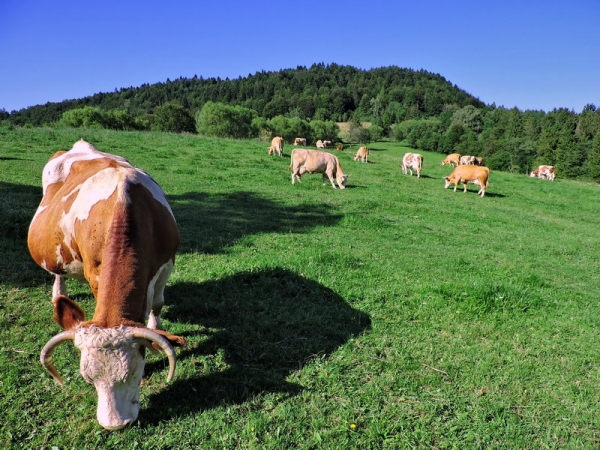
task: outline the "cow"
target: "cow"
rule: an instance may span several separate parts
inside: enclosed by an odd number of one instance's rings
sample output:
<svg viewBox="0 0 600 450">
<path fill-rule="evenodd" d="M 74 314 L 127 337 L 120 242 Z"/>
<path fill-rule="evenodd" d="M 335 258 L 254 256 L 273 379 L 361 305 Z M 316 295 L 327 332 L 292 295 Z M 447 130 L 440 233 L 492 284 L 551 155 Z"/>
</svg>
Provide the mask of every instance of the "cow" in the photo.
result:
<svg viewBox="0 0 600 450">
<path fill-rule="evenodd" d="M 98 395 L 97 418 L 100 425 L 109 430 L 121 429 L 136 420 L 139 412 L 139 391 L 144 368 L 146 348 L 161 348 L 169 359 L 168 382 L 173 378 L 176 360 L 173 345 L 184 345 L 186 340 L 161 330 L 160 312 L 164 303 L 163 291 L 173 267 L 180 236 L 172 211 L 162 190 L 150 176 L 121 157 L 98 151 L 90 144 L 82 140 L 75 143 L 71 150 L 56 152 L 42 170 L 42 199 L 29 227 L 27 242 L 30 254 L 36 263 L 55 276 L 52 292 L 53 318 L 65 330 L 50 339 L 42 349 L 40 359 L 44 367 L 59 384 L 63 382 L 52 360 L 53 351 L 62 343 L 72 340 L 81 353 L 80 372 L 84 379 L 95 386 Z M 79 305 L 67 296 L 64 277 L 87 280 L 97 302 L 92 319 L 86 321 L 84 312 Z"/>
<path fill-rule="evenodd" d="M 360 159 L 363 163 L 368 163 L 369 149 L 365 146 L 361 146 L 358 150 L 356 154 L 354 156 L 354 161 L 356 161 Z"/>
<path fill-rule="evenodd" d="M 474 156 L 464 155 L 465 156 L 461 156 L 460 159 L 459 165 L 474 165 L 475 159 L 475 157 Z"/>
<path fill-rule="evenodd" d="M 448 164 L 452 166 L 458 166 L 460 162 L 460 159 L 461 155 L 457 153 L 454 153 L 449 155 L 442 161 L 441 165 L 445 165 Z"/>
<path fill-rule="evenodd" d="M 307 141 L 306 138 L 297 138 L 299 137 L 295 138 L 294 142 L 293 146 L 300 145 L 306 146 Z"/>
<path fill-rule="evenodd" d="M 281 158 L 283 155 L 284 142 L 282 138 L 277 136 L 272 139 L 271 146 L 267 147 L 268 153 L 268 155 L 272 155 L 276 152 L 278 153 Z"/>
<path fill-rule="evenodd" d="M 530 173 L 530 177 L 534 177 L 536 176 L 541 179 L 547 179 L 551 181 L 553 181 L 555 177 L 555 168 L 554 166 L 544 165 L 539 165 L 535 170 Z"/>
<path fill-rule="evenodd" d="M 324 148 L 330 148 L 334 146 L 334 145 L 333 141 L 329 140 L 324 140 L 323 142 Z"/>
<path fill-rule="evenodd" d="M 474 159 L 473 164 L 479 166 L 483 166 L 484 158 L 482 157 L 474 157 Z"/>
<path fill-rule="evenodd" d="M 341 151 L 345 150 L 344 149 L 344 146 L 341 144 L 340 144 L 336 146 L 336 150 Z"/>
<path fill-rule="evenodd" d="M 480 186 L 478 193 L 482 198 L 485 194 L 485 190 L 488 186 L 489 176 L 490 170 L 486 167 L 482 167 L 466 165 L 462 165 L 455 168 L 449 176 L 444 178 L 445 182 L 445 188 L 448 188 L 452 184 L 454 184 L 454 192 L 456 192 L 457 186 L 460 182 L 464 184 L 464 192 L 467 192 L 467 184 L 470 183 Z"/>
<path fill-rule="evenodd" d="M 409 169 L 412 177 L 413 170 L 417 172 L 417 176 L 419 179 L 421 171 L 423 162 L 423 155 L 416 153 L 406 153 L 403 157 L 401 166 L 404 174 L 407 174 Z"/>
<path fill-rule="evenodd" d="M 320 140 L 316 141 L 316 144 L 315 144 L 318 149 L 324 149 L 325 147 L 324 141 Z"/>
<path fill-rule="evenodd" d="M 328 178 L 333 188 L 336 189 L 334 182 L 335 179 L 340 189 L 345 189 L 348 176 L 344 174 L 338 159 L 335 155 L 325 152 L 317 150 L 297 149 L 292 150 L 291 159 L 291 163 L 287 170 L 292 169 L 292 184 L 295 184 L 295 178 L 301 183 L 301 176 L 307 172 L 311 174 L 320 173 L 323 175 L 323 185 L 325 185 Z"/>
</svg>

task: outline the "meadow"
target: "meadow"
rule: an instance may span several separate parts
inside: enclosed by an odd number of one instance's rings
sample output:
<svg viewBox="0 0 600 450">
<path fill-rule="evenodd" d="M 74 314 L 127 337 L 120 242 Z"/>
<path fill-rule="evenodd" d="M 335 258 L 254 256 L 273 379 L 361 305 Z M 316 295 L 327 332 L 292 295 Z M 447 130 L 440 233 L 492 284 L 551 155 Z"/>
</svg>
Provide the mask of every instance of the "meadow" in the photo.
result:
<svg viewBox="0 0 600 450">
<path fill-rule="evenodd" d="M 598 185 L 560 179 L 551 182 L 503 172 L 492 172 L 484 199 L 477 196 L 478 187 L 469 184 L 468 193 L 445 188 L 442 178 L 452 170 L 439 164 L 445 155 L 425 152 L 422 177 L 403 175 L 399 163 L 407 148 L 394 142 L 373 142 L 368 165 L 351 160 L 356 147 L 335 153 L 350 178 L 345 191 L 322 185 L 320 175 L 304 175 L 302 184 L 292 185 L 288 168 L 291 145 L 284 146 L 284 158 L 268 156 L 264 142 L 205 138 L 195 135 L 72 129 L 0 128 L 0 448 L 108 449 L 397 449 L 401 448 L 470 449 L 600 448 L 599 260 L 598 255 Z M 79 354 L 72 345 L 61 345 L 53 358 L 66 384 L 61 388 L 38 363 L 41 347 L 61 329 L 52 321 L 51 292 L 53 277 L 35 264 L 27 252 L 27 227 L 41 199 L 41 170 L 54 151 L 69 149 L 81 137 L 102 151 L 118 154 L 149 173 L 165 190 L 180 227 L 182 242 L 165 296 L 164 328 L 187 339 L 187 346 L 177 350 L 178 364 L 174 380 L 166 384 L 168 364 L 160 355 L 149 355 L 138 422 L 121 432 L 106 432 L 96 422 L 96 392 L 78 375 Z M 95 302 L 87 285 L 69 280 L 68 293 L 91 317 Z"/>
</svg>

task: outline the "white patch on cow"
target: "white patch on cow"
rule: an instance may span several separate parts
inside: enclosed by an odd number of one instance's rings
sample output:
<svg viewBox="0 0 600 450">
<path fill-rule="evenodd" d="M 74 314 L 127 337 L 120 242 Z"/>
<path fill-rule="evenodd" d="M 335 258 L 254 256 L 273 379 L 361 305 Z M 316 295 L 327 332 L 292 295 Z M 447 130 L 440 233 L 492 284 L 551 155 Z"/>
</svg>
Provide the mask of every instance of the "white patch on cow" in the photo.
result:
<svg viewBox="0 0 600 450">
<path fill-rule="evenodd" d="M 153 310 L 158 309 L 160 311 L 164 303 L 164 288 L 174 266 L 173 260 L 169 260 L 159 268 L 157 272 L 151 280 L 147 289 L 147 301 L 145 315 L 145 319 L 147 322 L 147 327 L 151 329 L 162 329 L 161 327 L 160 316 L 154 314 Z"/>
<path fill-rule="evenodd" d="M 144 342 L 133 337 L 132 327 L 102 328 L 94 326 L 86 327 L 79 326 L 75 332 L 74 344 L 81 352 L 80 373 L 87 382 L 94 385 L 98 394 L 98 402 L 97 417 L 100 424 L 106 429 L 113 430 L 122 428 L 136 420 L 139 412 L 139 389 L 145 363 L 145 358 L 140 350 Z"/>
<path fill-rule="evenodd" d="M 119 186 L 123 178 L 121 169 L 108 168 L 100 171 L 86 180 L 67 195 L 63 197 L 63 201 L 67 200 L 70 196 L 75 194 L 76 198 L 71 205 L 69 211 L 63 214 L 59 221 L 59 225 L 64 235 L 64 243 L 69 248 L 74 260 L 76 253 L 73 248 L 72 243 L 76 221 L 78 220 L 82 221 L 87 219 L 92 208 L 99 202 L 108 199 L 115 191 Z"/>
<path fill-rule="evenodd" d="M 117 161 L 121 166 L 129 168 L 134 168 L 125 158 L 118 156 L 98 151 L 90 144 L 82 140 L 74 144 L 72 149 L 60 156 L 49 161 L 44 168 L 42 176 L 43 194 L 45 195 L 48 186 L 58 182 L 64 182 L 70 173 L 72 164 L 76 162 L 81 161 L 103 158 L 108 158 Z"/>
</svg>

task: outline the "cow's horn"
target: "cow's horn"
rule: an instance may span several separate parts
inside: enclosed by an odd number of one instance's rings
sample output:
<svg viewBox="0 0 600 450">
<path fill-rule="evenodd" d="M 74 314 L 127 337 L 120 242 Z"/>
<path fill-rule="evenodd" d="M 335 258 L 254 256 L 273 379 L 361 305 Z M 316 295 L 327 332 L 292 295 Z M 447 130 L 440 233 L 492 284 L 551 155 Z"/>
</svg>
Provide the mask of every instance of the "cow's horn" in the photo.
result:
<svg viewBox="0 0 600 450">
<path fill-rule="evenodd" d="M 175 371 L 176 361 L 176 357 L 175 352 L 173 348 L 166 338 L 165 338 L 158 333 L 150 329 L 146 328 L 133 328 L 133 336 L 136 338 L 141 338 L 146 339 L 157 344 L 164 352 L 167 356 L 169 360 L 169 372 L 167 382 L 170 382 L 172 379 Z"/>
<path fill-rule="evenodd" d="M 70 340 L 74 340 L 75 334 L 75 330 L 68 330 L 60 333 L 51 338 L 45 345 L 42 350 L 40 356 L 40 361 L 44 367 L 60 385 L 64 384 L 53 362 L 52 357 L 54 350 L 62 343 Z"/>
</svg>

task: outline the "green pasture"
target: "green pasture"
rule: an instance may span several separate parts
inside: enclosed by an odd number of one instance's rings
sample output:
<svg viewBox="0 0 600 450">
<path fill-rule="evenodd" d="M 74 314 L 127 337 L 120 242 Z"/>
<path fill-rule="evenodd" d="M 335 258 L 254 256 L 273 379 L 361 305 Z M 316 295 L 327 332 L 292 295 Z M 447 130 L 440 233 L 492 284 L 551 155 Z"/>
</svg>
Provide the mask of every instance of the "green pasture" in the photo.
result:
<svg viewBox="0 0 600 450">
<path fill-rule="evenodd" d="M 468 192 L 445 190 L 442 178 L 452 170 L 439 164 L 445 155 L 424 152 L 423 177 L 403 175 L 398 164 L 407 148 L 392 142 L 373 142 L 368 165 L 351 160 L 356 147 L 336 153 L 350 179 L 346 190 L 335 190 L 318 175 L 304 175 L 303 183 L 292 186 L 288 169 L 291 144 L 284 147 L 284 158 L 267 155 L 265 142 L 210 139 L 192 135 L 71 129 L 0 129 L 0 449 L 406 449 L 589 449 L 600 448 L 600 389 L 598 185 L 558 179 L 553 182 L 493 171 L 485 198 L 477 197 L 478 186 L 469 185 Z M 26 244 L 27 228 L 41 198 L 41 170 L 53 152 L 68 149 L 82 137 L 102 151 L 122 155 L 154 177 L 167 194 L 180 227 L 182 243 L 166 293 L 165 329 L 186 337 L 189 345 L 179 350 L 175 380 L 166 384 L 168 364 L 163 356 L 150 355 L 142 388 L 139 421 L 121 432 L 107 432 L 96 423 L 96 391 L 78 375 L 79 354 L 72 345 L 62 345 L 53 358 L 66 384 L 61 388 L 39 364 L 39 352 L 47 340 L 61 329 L 52 321 L 51 294 L 53 278 L 30 259 Z M 87 286 L 71 280 L 68 292 L 91 316 L 95 302 Z"/>
</svg>

